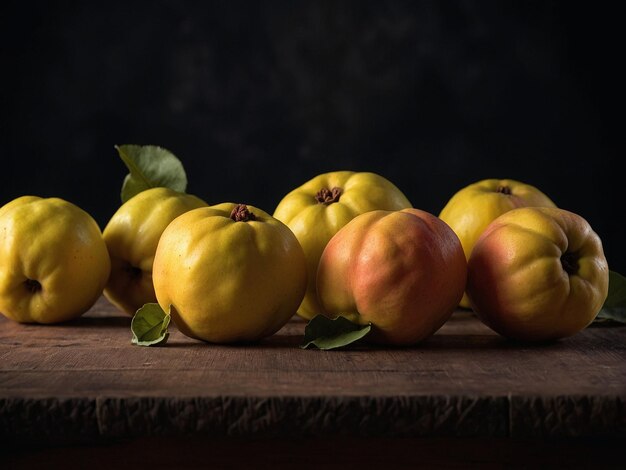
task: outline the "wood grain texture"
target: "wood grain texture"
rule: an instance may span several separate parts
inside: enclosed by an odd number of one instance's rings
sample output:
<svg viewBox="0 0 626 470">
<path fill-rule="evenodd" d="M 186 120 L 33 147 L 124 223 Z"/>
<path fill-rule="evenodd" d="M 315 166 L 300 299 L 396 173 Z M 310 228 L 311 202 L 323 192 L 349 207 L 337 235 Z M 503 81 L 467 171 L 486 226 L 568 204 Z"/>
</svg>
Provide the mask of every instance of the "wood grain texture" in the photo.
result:
<svg viewBox="0 0 626 470">
<path fill-rule="evenodd" d="M 295 318 L 276 335 L 254 344 L 212 345 L 187 338 L 173 328 L 166 347 L 146 348 L 131 345 L 130 319 L 102 299 L 81 319 L 57 326 L 22 325 L 0 318 L 0 436 L 61 437 L 67 438 L 196 435 L 231 437 L 315 436 L 410 437 L 524 437 L 626 436 L 626 327 L 592 327 L 571 338 L 542 346 L 514 343 L 498 336 L 466 312 L 458 312 L 436 335 L 413 348 L 379 348 L 362 344 L 339 351 L 300 350 L 305 322 Z"/>
</svg>

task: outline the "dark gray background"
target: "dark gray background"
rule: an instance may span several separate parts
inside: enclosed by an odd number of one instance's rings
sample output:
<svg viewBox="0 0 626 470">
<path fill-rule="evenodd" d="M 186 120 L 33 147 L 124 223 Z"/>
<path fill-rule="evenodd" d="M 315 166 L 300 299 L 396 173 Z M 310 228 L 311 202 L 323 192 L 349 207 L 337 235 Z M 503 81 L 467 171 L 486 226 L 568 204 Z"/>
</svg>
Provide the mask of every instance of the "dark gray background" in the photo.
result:
<svg viewBox="0 0 626 470">
<path fill-rule="evenodd" d="M 624 198 L 617 172 L 617 132 L 623 82 L 617 67 L 623 60 L 620 17 L 614 7 L 593 3 L 574 6 L 569 2 L 310 2 L 288 1 L 246 2 L 169 2 L 4 2 L 0 8 L 1 87 L 0 156 L 2 160 L 0 203 L 25 194 L 63 197 L 86 209 L 103 227 L 119 204 L 119 190 L 125 171 L 112 146 L 116 143 L 158 144 L 171 150 L 185 163 L 190 190 L 210 203 L 229 201 L 250 203 L 271 212 L 285 193 L 321 172 L 343 169 L 377 172 L 394 182 L 416 206 L 437 214 L 457 189 L 486 177 L 508 177 L 531 183 L 546 192 L 559 206 L 583 215 L 602 237 L 611 268 L 626 272 L 625 232 L 621 222 Z"/>
</svg>

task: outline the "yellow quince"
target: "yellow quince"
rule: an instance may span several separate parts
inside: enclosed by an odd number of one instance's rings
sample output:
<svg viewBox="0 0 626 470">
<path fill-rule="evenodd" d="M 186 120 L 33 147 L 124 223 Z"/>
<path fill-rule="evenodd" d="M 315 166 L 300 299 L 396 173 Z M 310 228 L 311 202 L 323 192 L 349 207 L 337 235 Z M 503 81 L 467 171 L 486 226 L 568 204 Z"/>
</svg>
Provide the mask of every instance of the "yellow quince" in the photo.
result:
<svg viewBox="0 0 626 470">
<path fill-rule="evenodd" d="M 479 237 L 490 223 L 499 216 L 515 208 L 531 206 L 556 207 L 554 203 L 542 192 L 534 186 L 510 179 L 485 179 L 469 185 L 456 192 L 442 210 L 439 217 L 451 227 L 460 239 L 466 258 L 469 259 L 474 246 Z M 465 293 L 459 305 L 464 308 L 470 308 L 468 297 Z"/>
<path fill-rule="evenodd" d="M 111 257 L 111 275 L 103 293 L 109 301 L 128 314 L 132 315 L 146 303 L 156 302 L 152 276 L 153 261 L 160 236 L 168 225 L 177 217 L 190 210 L 209 205 L 195 196 L 179 192 L 163 187 L 159 187 L 142 191 L 123 204 L 111 218 L 104 230 L 103 235 Z"/>
<path fill-rule="evenodd" d="M 287 194 L 276 207 L 274 217 L 288 225 L 299 241 L 305 253 L 307 264 L 308 282 L 306 294 L 297 312 L 303 318 L 310 319 L 323 311 L 317 297 L 316 280 L 318 266 L 321 255 L 328 242 L 341 228 L 358 215 L 375 210 L 399 210 L 411 207 L 411 203 L 393 183 L 381 176 L 370 172 L 337 171 L 319 175 Z"/>
<path fill-rule="evenodd" d="M 0 208 L 0 311 L 7 317 L 18 322 L 33 323 L 56 323 L 76 318 L 88 310 L 101 295 L 110 271 L 110 260 L 99 226 L 89 214 L 75 205 L 60 198 L 42 198 L 34 196 L 23 196 L 12 201 Z"/>
<path fill-rule="evenodd" d="M 169 312 L 179 330 L 188 336 L 210 342 L 221 343 L 257 340 L 275 333 L 292 317 L 303 297 L 306 285 L 306 265 L 303 251 L 296 238 L 287 226 L 258 208 L 241 204 L 225 203 L 209 207 L 191 210 L 175 219 L 164 231 L 158 244 L 154 261 L 153 280 L 158 303 L 165 312 Z"/>
</svg>

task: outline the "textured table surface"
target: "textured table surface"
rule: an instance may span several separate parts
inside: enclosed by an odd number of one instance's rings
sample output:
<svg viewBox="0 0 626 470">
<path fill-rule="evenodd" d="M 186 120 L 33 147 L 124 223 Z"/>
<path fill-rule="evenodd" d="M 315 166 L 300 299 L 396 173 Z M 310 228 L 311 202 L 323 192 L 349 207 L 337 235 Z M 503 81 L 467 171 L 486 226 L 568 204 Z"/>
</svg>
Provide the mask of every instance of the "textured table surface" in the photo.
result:
<svg viewBox="0 0 626 470">
<path fill-rule="evenodd" d="M 164 347 L 139 347 L 131 344 L 130 319 L 102 299 L 80 319 L 57 326 L 20 325 L 0 317 L 0 436 L 20 436 L 80 438 L 186 435 L 232 437 L 314 436 L 423 437 L 567 437 L 626 436 L 626 327 L 593 326 L 571 338 L 542 346 L 510 342 L 492 332 L 468 312 L 457 312 L 439 332 L 417 347 L 397 349 L 360 345 L 337 351 L 300 350 L 305 322 L 294 317 L 279 333 L 258 343 L 223 346 L 204 343 L 187 338 L 171 326 L 171 337 Z"/>
</svg>

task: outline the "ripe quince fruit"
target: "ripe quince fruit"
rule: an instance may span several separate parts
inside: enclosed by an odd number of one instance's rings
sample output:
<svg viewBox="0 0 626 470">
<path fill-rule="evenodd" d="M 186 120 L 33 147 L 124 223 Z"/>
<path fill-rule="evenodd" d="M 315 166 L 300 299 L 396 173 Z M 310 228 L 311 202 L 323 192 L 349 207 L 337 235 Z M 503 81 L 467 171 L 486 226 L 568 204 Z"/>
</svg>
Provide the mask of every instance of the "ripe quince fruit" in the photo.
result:
<svg viewBox="0 0 626 470">
<path fill-rule="evenodd" d="M 324 314 L 333 317 L 341 315 L 356 323 L 364 325 L 372 323 L 373 327 L 369 339 L 374 342 L 396 345 L 408 345 L 417 343 L 430 336 L 446 322 L 457 307 L 465 289 L 467 272 L 466 260 L 458 237 L 444 222 L 430 213 L 416 209 L 405 209 L 401 211 L 373 211 L 357 216 L 340 230 L 328 243 L 322 254 L 317 275 L 317 289 Z"/>
<path fill-rule="evenodd" d="M 438 216 L 451 227 L 460 239 L 467 260 L 468 259 L 477 240 L 486 227 L 496 218 L 502 214 L 515 208 L 531 206 L 556 207 L 554 203 L 542 192 L 534 186 L 510 179 L 486 179 L 467 186 L 458 191 L 448 202 Z M 459 305 L 464 308 L 470 308 L 470 303 L 465 293 Z"/>
<path fill-rule="evenodd" d="M 369 172 L 336 171 L 319 175 L 287 194 L 280 202 L 276 208 L 273 216 L 288 225 L 302 245 L 307 261 L 308 284 L 306 293 L 297 313 L 305 319 L 310 319 L 321 312 L 321 307 L 317 299 L 316 280 L 319 259 L 328 241 L 344 226 L 357 215 L 374 210 L 398 210 L 411 207 L 411 203 L 397 187 L 382 176 Z"/>
<path fill-rule="evenodd" d="M 42 198 L 34 196 L 22 196 L 0 208 L 0 311 L 7 317 L 18 322 L 31 323 L 57 323 L 76 318 L 88 310 L 100 296 L 110 272 L 110 260 L 99 226 L 89 214 L 72 203 L 59 198 Z"/>
<path fill-rule="evenodd" d="M 172 220 L 192 209 L 208 206 L 207 203 L 195 196 L 179 192 L 163 187 L 159 187 L 142 191 L 123 204 L 110 219 L 104 230 L 103 235 L 111 257 L 111 274 L 104 291 L 105 297 L 118 308 L 131 315 L 144 304 L 156 302 L 152 276 L 153 261 L 160 236 Z"/>
<path fill-rule="evenodd" d="M 306 264 L 304 254 L 296 238 L 287 226 L 260 209 L 242 204 L 226 203 L 192 210 L 175 219 L 164 231 L 158 244 L 154 262 L 153 279 L 158 303 L 165 312 L 170 312 L 172 319 L 181 332 L 190 337 L 216 343 L 252 341 L 271 335 L 280 329 L 294 314 L 303 297 L 306 286 Z"/>
<path fill-rule="evenodd" d="M 518 340 L 535 341 L 553 340 L 573 335 L 591 323 L 601 308 L 607 296 L 609 272 L 601 241 L 584 218 L 566 210 L 554 208 L 520 208 L 508 212 L 495 219 L 478 239 L 469 260 L 467 290 L 472 308 L 485 323 L 501 335 Z"/>
</svg>

